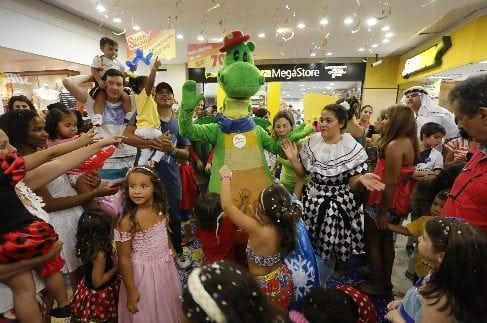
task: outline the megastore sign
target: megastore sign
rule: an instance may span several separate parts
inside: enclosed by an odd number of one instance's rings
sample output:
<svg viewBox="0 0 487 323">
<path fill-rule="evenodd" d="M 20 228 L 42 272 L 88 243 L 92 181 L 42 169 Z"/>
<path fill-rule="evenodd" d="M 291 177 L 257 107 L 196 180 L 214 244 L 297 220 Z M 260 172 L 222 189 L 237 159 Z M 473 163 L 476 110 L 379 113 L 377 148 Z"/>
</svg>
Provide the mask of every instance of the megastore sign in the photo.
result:
<svg viewBox="0 0 487 323">
<path fill-rule="evenodd" d="M 306 81 L 363 81 L 364 79 L 366 66 L 365 63 L 348 63 L 344 64 L 336 63 L 311 63 L 309 64 L 298 64 L 256 65 L 260 70 L 267 82 Z M 204 68 L 194 69 L 189 68 L 189 78 L 201 83 L 209 83 L 216 82 L 216 73 L 212 72 L 206 72 Z"/>
</svg>

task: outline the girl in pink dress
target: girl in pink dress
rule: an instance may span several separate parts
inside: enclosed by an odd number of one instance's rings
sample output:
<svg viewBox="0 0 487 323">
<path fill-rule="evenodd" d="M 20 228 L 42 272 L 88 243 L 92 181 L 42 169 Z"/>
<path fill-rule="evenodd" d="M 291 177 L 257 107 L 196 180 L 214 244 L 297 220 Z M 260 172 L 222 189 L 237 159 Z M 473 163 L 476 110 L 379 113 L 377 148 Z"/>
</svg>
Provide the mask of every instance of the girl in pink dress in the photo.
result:
<svg viewBox="0 0 487 323">
<path fill-rule="evenodd" d="M 153 170 L 146 166 L 139 166 L 130 169 L 124 183 L 124 188 L 126 199 L 126 211 L 114 232 L 114 238 L 117 244 L 119 267 L 123 282 L 120 287 L 118 311 L 118 322 L 142 322 L 146 323 L 159 322 L 179 322 L 182 315 L 180 303 L 181 287 L 174 260 L 177 257 L 167 232 L 168 224 L 166 195 L 159 178 Z"/>
</svg>

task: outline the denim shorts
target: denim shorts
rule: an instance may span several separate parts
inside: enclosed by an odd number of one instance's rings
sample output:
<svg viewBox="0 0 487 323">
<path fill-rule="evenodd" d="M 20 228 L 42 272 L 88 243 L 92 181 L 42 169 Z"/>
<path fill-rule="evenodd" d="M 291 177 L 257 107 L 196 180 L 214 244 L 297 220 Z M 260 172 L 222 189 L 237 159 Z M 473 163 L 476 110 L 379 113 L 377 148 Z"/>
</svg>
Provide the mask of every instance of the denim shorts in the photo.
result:
<svg viewBox="0 0 487 323">
<path fill-rule="evenodd" d="M 395 224 L 399 223 L 401 218 L 394 210 L 388 210 L 386 214 L 386 218 L 387 222 Z M 373 219 L 375 221 L 376 219 L 379 206 L 374 206 L 366 205 L 364 209 L 366 215 Z"/>
</svg>

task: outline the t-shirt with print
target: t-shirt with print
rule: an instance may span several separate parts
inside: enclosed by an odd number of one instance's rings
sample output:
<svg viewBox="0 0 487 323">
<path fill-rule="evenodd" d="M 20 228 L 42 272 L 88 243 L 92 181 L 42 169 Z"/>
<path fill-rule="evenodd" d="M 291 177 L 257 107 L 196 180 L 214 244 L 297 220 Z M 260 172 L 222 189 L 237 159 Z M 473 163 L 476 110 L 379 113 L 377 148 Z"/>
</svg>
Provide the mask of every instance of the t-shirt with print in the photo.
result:
<svg viewBox="0 0 487 323">
<path fill-rule="evenodd" d="M 97 131 L 102 138 L 104 138 L 116 135 L 122 135 L 124 131 L 125 127 L 124 121 L 125 113 L 121 101 L 116 103 L 112 103 L 106 100 L 103 115 L 103 124 L 101 127 L 97 127 Z M 120 144 L 118 148 L 111 158 L 118 158 L 130 156 L 134 156 L 136 153 L 136 148 L 125 144 Z M 94 100 L 87 92 L 87 99 L 85 103 L 84 101 L 85 109 L 89 114 L 93 115 Z"/>
<path fill-rule="evenodd" d="M 406 225 L 407 228 L 413 237 L 418 238 L 423 235 L 424 228 L 427 221 L 434 217 L 425 215 L 410 223 Z M 416 252 L 415 267 L 415 272 L 419 277 L 423 277 L 427 276 L 430 270 L 424 263 L 424 261 L 420 255 Z"/>
<path fill-rule="evenodd" d="M 439 170 L 443 169 L 443 156 L 437 149 L 433 148 L 429 148 L 421 152 L 420 161 L 416 166 L 416 170 Z"/>
<path fill-rule="evenodd" d="M 180 187 L 181 184 L 179 170 L 175 156 L 169 154 L 165 154 L 159 163 L 155 167 L 167 191 L 171 190 L 175 187 Z M 162 133 L 169 131 L 173 146 L 183 148 L 190 145 L 190 141 L 179 134 L 178 120 L 173 117 L 167 122 L 160 120 L 160 129 Z M 134 114 L 129 122 L 129 126 L 136 126 L 137 113 Z M 136 163 L 138 161 L 140 150 L 137 151 Z"/>
<path fill-rule="evenodd" d="M 99 56 L 98 55 L 93 58 L 93 60 L 91 66 L 97 69 L 99 74 L 99 78 L 103 76 L 107 70 L 112 69 L 118 70 L 125 74 L 125 69 L 122 63 L 115 58 L 116 59 L 111 59 L 103 55 Z"/>
</svg>

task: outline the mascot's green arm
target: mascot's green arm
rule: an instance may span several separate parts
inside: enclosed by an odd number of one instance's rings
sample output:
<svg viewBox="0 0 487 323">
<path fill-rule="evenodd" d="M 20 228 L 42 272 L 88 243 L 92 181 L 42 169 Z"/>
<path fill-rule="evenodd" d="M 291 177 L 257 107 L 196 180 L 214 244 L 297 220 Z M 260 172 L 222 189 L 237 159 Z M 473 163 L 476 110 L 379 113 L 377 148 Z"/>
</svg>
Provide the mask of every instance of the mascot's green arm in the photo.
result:
<svg viewBox="0 0 487 323">
<path fill-rule="evenodd" d="M 264 149 L 276 155 L 281 154 L 282 150 L 282 141 L 283 140 L 271 137 L 265 130 L 258 126 L 257 130 Z M 314 132 L 313 128 L 303 124 L 298 127 L 288 134 L 288 139 L 293 142 L 297 142 L 302 139 Z"/>
</svg>

